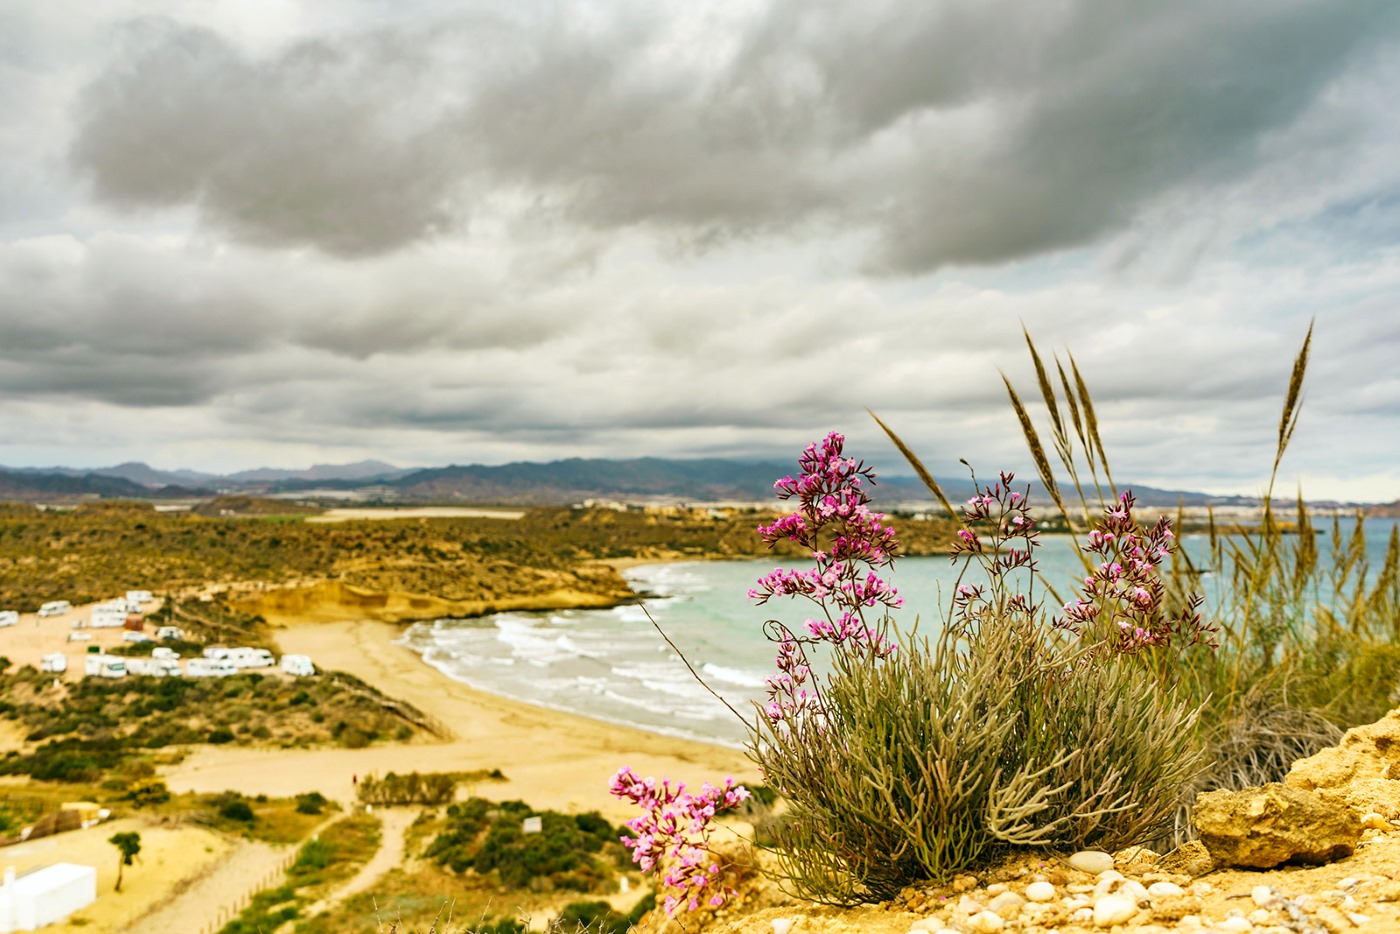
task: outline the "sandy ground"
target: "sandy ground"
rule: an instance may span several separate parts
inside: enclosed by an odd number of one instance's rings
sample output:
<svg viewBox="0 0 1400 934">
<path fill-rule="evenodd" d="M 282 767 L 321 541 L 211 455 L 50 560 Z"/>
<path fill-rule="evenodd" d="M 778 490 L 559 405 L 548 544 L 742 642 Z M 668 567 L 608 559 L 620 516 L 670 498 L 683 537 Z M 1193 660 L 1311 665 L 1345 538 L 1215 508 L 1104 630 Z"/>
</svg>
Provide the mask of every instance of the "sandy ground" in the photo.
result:
<svg viewBox="0 0 1400 934">
<path fill-rule="evenodd" d="M 163 776 L 172 790 L 210 792 L 235 789 L 247 794 L 283 796 L 315 790 L 346 803 L 353 799 L 354 778 L 368 773 L 502 769 L 509 781 L 486 783 L 476 791 L 497 800 L 519 798 L 539 807 L 573 810 L 600 810 L 615 821 L 636 815 L 607 794 L 608 779 L 624 764 L 643 774 L 665 775 L 696 784 L 729 776 L 756 781 L 756 770 L 740 751 L 662 736 L 540 708 L 477 691 L 443 675 L 406 647 L 393 644 L 401 629 L 388 623 L 364 622 L 295 625 L 275 634 L 283 651 L 310 655 L 319 668 L 349 672 L 395 697 L 405 700 L 448 726 L 455 735 L 450 740 L 353 749 L 254 749 L 242 747 L 209 747 L 198 750 Z"/>
<path fill-rule="evenodd" d="M 68 661 L 68 672 L 55 676 L 65 680 L 74 680 L 83 676 L 83 657 L 91 645 L 106 649 L 122 644 L 123 628 L 89 628 L 87 624 L 91 617 L 92 604 L 78 605 L 63 615 L 41 618 L 34 614 L 22 614 L 18 625 L 0 628 L 0 655 L 17 665 L 29 664 L 38 667 L 42 656 L 56 652 L 64 654 Z M 148 614 L 158 609 L 160 601 L 143 604 L 143 613 Z M 69 636 L 75 632 L 91 636 L 89 640 L 69 641 Z M 147 635 L 153 636 L 153 627 L 147 626 Z M 82 622 L 82 628 L 74 629 L 74 622 Z"/>
<path fill-rule="evenodd" d="M 313 917 L 341 901 L 369 888 L 381 879 L 390 870 L 399 866 L 405 861 L 405 833 L 420 812 L 417 808 L 385 808 L 375 810 L 374 814 L 379 818 L 381 829 L 380 847 L 367 863 L 349 880 L 340 888 L 323 899 L 307 907 L 303 912 L 304 917 Z"/>
<path fill-rule="evenodd" d="M 361 507 L 357 508 L 332 508 L 318 515 L 307 517 L 304 521 L 311 523 L 325 523 L 355 520 L 395 520 L 419 518 L 492 518 L 508 520 L 520 519 L 525 514 L 523 510 L 500 508 L 462 507 Z"/>
<path fill-rule="evenodd" d="M 182 889 L 219 867 L 239 861 L 244 848 L 253 845 L 232 843 L 206 830 L 187 826 L 162 826 L 149 824 L 137 817 L 106 822 L 88 829 L 61 834 L 0 849 L 0 864 L 22 873 L 63 861 L 97 868 L 97 901 L 68 918 L 67 922 L 42 929 L 53 934 L 75 934 L 79 932 L 112 932 L 122 930 L 157 905 L 168 903 Z M 108 840 L 113 834 L 132 830 L 140 834 L 141 850 L 132 866 L 124 867 L 122 892 L 114 892 L 119 856 Z M 173 934 L 199 934 L 202 928 L 191 915 L 182 918 L 179 926 L 163 928 Z M 216 891 L 230 901 L 245 890 L 221 885 Z M 143 925 L 139 928 L 145 934 L 153 930 Z M 217 910 L 220 901 L 207 906 Z"/>
<path fill-rule="evenodd" d="M 145 911 L 119 927 L 98 929 L 118 931 L 122 934 L 200 934 L 218 929 L 239 911 L 253 894 L 278 883 L 295 850 L 290 847 L 276 847 L 260 842 L 240 841 L 228 845 L 227 853 L 198 872 L 188 874 L 163 897 L 151 901 Z"/>
</svg>

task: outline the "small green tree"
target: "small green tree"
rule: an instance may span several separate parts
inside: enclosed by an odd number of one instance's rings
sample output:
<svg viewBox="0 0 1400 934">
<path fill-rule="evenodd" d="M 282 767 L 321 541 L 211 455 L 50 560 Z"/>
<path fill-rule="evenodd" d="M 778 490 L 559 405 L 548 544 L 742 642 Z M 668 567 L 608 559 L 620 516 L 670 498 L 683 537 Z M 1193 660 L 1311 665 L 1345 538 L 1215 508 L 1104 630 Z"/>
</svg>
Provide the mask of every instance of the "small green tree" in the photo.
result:
<svg viewBox="0 0 1400 934">
<path fill-rule="evenodd" d="M 122 876 L 124 866 L 133 864 L 135 856 L 140 852 L 141 847 L 139 834 L 135 832 L 122 832 L 113 835 L 108 841 L 119 850 L 120 856 L 115 892 L 121 892 Z"/>
</svg>

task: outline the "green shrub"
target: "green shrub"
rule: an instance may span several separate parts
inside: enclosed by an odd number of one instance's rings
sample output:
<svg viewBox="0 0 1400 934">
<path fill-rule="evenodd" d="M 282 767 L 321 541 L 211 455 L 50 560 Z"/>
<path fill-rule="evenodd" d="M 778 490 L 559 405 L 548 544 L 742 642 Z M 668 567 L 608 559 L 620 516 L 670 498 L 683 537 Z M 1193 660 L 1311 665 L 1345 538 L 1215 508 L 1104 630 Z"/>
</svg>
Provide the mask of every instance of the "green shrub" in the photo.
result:
<svg viewBox="0 0 1400 934">
<path fill-rule="evenodd" d="M 250 805 L 242 799 L 235 799 L 226 803 L 220 807 L 219 814 L 222 818 L 245 823 L 252 823 L 255 819 L 255 815 Z"/>
<path fill-rule="evenodd" d="M 555 922 L 556 929 L 566 932 L 587 932 L 587 934 L 627 934 L 632 925 L 631 918 L 616 911 L 605 901 L 583 901 L 570 903 L 563 908 Z"/>
<path fill-rule="evenodd" d="M 303 814 L 316 815 L 322 814 L 325 807 L 329 801 L 319 791 L 296 795 L 296 811 Z"/>
</svg>

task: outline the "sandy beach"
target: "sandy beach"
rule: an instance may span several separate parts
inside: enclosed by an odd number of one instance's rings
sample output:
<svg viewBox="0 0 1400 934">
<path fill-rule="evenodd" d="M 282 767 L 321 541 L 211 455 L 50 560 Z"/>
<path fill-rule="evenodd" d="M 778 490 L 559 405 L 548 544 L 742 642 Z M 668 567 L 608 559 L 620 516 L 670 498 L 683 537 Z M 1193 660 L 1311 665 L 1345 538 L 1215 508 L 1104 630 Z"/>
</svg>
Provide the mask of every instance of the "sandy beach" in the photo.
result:
<svg viewBox="0 0 1400 934">
<path fill-rule="evenodd" d="M 660 735 L 532 706 L 475 690 L 443 675 L 406 647 L 393 644 L 402 630 L 389 623 L 363 621 L 327 623 L 291 623 L 275 632 L 281 650 L 310 655 L 320 669 L 347 671 L 395 698 L 406 701 L 445 724 L 453 735 L 450 739 L 354 749 L 261 749 L 242 747 L 202 747 L 163 776 L 172 790 L 219 791 L 232 788 L 248 794 L 286 795 L 315 790 L 344 802 L 353 799 L 353 779 L 368 773 L 500 769 L 509 780 L 485 784 L 476 791 L 494 799 L 519 798 L 536 806 L 574 810 L 600 810 L 615 821 L 635 815 L 607 794 L 608 779 L 624 764 L 644 774 L 663 775 L 695 784 L 728 776 L 756 781 L 756 771 L 740 751 Z"/>
</svg>

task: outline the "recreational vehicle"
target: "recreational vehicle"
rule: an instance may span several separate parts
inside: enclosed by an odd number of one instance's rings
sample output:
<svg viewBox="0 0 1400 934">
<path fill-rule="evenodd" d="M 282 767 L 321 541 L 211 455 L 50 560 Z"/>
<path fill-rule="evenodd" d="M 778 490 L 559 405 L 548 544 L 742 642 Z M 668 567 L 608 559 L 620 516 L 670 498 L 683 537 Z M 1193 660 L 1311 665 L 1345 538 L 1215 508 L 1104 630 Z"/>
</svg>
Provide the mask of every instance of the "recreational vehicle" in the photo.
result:
<svg viewBox="0 0 1400 934">
<path fill-rule="evenodd" d="M 122 658 L 100 654 L 90 654 L 85 656 L 85 675 L 106 678 L 122 678 L 127 675 L 126 660 Z"/>
<path fill-rule="evenodd" d="M 89 623 L 92 628 L 119 628 L 125 625 L 128 614 L 124 603 L 109 602 L 93 605 Z"/>
<path fill-rule="evenodd" d="M 72 609 L 71 603 L 66 600 L 48 601 L 41 605 L 38 614 L 41 617 L 49 617 L 62 615 L 68 612 Z"/>
<path fill-rule="evenodd" d="M 7 610 L 5 611 L 0 611 L 0 627 L 7 627 L 17 625 L 19 621 L 19 612 Z"/>
<path fill-rule="evenodd" d="M 128 590 L 125 595 L 125 599 L 128 605 L 135 604 L 139 611 L 139 605 L 154 602 L 154 597 L 151 591 L 145 590 Z"/>
<path fill-rule="evenodd" d="M 157 677 L 173 676 L 178 677 L 183 673 L 178 659 L 152 657 L 148 658 L 132 657 L 126 659 L 126 667 L 129 674 Z"/>
<path fill-rule="evenodd" d="M 316 673 L 315 668 L 309 656 L 301 654 L 290 654 L 281 656 L 280 665 L 282 671 L 296 677 L 312 676 Z"/>
<path fill-rule="evenodd" d="M 184 639 L 184 632 L 179 626 L 168 626 L 157 627 L 156 634 L 156 638 L 163 641 L 168 640 L 179 641 Z"/>
<path fill-rule="evenodd" d="M 186 674 L 190 677 L 222 677 L 236 674 L 238 670 L 231 661 L 225 658 L 192 658 L 186 662 Z"/>
<path fill-rule="evenodd" d="M 42 656 L 39 670 L 44 673 L 64 673 L 67 669 L 67 659 L 65 655 L 61 653 L 50 653 Z"/>
</svg>

